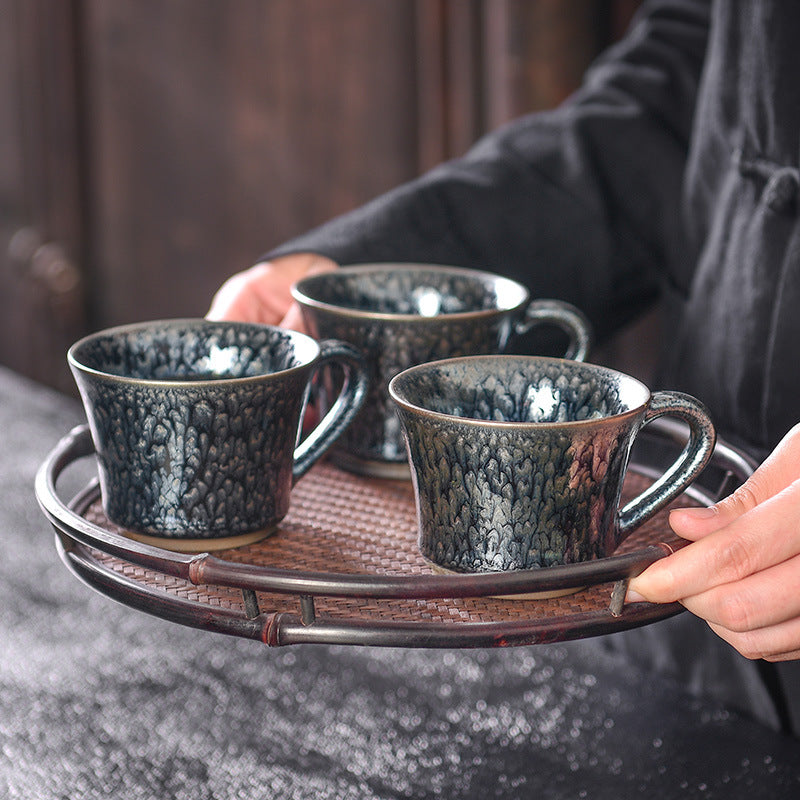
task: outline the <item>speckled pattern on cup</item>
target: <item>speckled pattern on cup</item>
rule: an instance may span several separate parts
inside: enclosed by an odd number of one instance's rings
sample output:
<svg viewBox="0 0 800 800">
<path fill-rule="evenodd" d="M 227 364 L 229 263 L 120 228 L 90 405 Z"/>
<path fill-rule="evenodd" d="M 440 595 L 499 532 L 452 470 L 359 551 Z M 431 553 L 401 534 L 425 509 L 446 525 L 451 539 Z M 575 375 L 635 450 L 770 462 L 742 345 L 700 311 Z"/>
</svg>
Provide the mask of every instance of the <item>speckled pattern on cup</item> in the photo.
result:
<svg viewBox="0 0 800 800">
<path fill-rule="evenodd" d="M 551 358 L 497 355 L 450 359 L 413 367 L 392 379 L 389 390 L 397 406 L 407 439 L 419 519 L 419 544 L 423 555 L 442 568 L 466 572 L 525 569 L 577 562 L 610 555 L 627 534 L 678 495 L 702 470 L 713 453 L 716 433 L 702 403 L 680 392 L 650 392 L 640 381 L 599 366 Z M 686 449 L 665 474 L 644 493 L 619 510 L 620 497 L 630 449 L 637 432 L 646 423 L 664 414 L 680 417 L 692 431 Z"/>
<path fill-rule="evenodd" d="M 331 341 L 318 343 L 306 335 L 262 325 L 189 319 L 148 322 L 101 331 L 77 342 L 69 349 L 68 360 L 83 399 L 97 454 L 104 507 L 110 519 L 130 531 L 178 540 L 237 536 L 249 532 L 268 532 L 288 511 L 291 484 L 319 458 L 346 426 L 365 396 L 366 376 L 360 355 L 347 345 Z M 298 433 L 311 379 L 322 363 L 340 363 L 350 376 L 342 390 L 343 400 L 296 450 Z"/>
<path fill-rule="evenodd" d="M 400 425 L 388 396 L 388 382 L 394 375 L 412 365 L 453 356 L 502 352 L 517 337 L 539 324 L 554 325 L 569 333 L 569 355 L 581 361 L 590 347 L 590 325 L 582 313 L 569 304 L 554 300 L 531 300 L 527 289 L 517 282 L 487 272 L 444 266 L 417 264 L 373 264 L 347 267 L 302 279 L 292 290 L 301 308 L 308 331 L 316 338 L 334 338 L 351 343 L 364 354 L 370 374 L 369 396 L 361 411 L 333 449 L 339 465 L 357 472 L 387 477 L 408 478 L 408 462 Z"/>
</svg>

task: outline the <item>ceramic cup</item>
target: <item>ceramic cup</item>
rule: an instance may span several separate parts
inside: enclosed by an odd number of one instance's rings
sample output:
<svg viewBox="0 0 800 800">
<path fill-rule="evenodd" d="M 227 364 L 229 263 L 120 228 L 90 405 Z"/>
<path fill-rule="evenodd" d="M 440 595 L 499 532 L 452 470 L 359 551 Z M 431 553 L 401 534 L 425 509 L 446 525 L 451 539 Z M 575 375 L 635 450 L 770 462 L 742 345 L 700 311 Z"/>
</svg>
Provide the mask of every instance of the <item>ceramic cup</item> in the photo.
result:
<svg viewBox="0 0 800 800">
<path fill-rule="evenodd" d="M 97 455 L 104 509 L 109 519 L 140 540 L 185 551 L 217 549 L 253 542 L 269 534 L 288 511 L 291 487 L 340 435 L 365 398 L 367 377 L 360 355 L 348 345 L 332 341 L 317 342 L 304 334 L 263 325 L 193 319 L 148 322 L 105 330 L 82 339 L 69 348 L 68 359 L 86 410 Z M 298 439 L 311 379 L 323 364 L 340 364 L 346 376 L 338 402 L 298 446 Z"/>
<path fill-rule="evenodd" d="M 354 344 L 364 354 L 370 375 L 369 396 L 358 416 L 337 443 L 332 455 L 339 465 L 354 472 L 381 477 L 409 479 L 409 469 L 402 432 L 387 391 L 388 383 L 395 374 L 413 365 L 453 356 L 503 352 L 515 339 L 537 325 L 555 325 L 569 335 L 568 356 L 582 361 L 590 346 L 590 326 L 583 314 L 571 305 L 555 300 L 533 300 L 524 285 L 491 273 L 460 268 L 419 264 L 373 264 L 348 267 L 302 279 L 293 289 L 294 299 L 299 303 L 308 331 L 316 338 L 334 338 Z M 327 407 L 324 388 L 321 394 L 323 408 Z"/>
<path fill-rule="evenodd" d="M 427 559 L 445 569 L 464 573 L 538 568 L 606 557 L 632 531 L 682 492 L 707 464 L 715 444 L 714 428 L 703 405 L 691 396 L 671 391 L 651 392 L 636 379 L 604 367 L 552 358 L 496 355 L 459 358 L 415 366 L 393 378 L 388 391 L 396 403 L 407 439 L 418 513 L 420 550 Z M 685 450 L 648 489 L 619 510 L 619 503 L 631 445 L 641 426 L 663 415 L 673 415 L 688 424 L 690 435 Z"/>
</svg>

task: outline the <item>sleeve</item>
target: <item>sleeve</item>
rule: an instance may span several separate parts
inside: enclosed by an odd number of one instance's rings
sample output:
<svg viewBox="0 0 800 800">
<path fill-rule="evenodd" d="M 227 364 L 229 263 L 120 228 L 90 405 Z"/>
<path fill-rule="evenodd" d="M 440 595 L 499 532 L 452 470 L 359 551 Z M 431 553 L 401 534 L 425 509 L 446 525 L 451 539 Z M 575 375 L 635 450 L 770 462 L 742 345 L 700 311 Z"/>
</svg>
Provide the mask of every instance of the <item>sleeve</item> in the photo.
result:
<svg viewBox="0 0 800 800">
<path fill-rule="evenodd" d="M 320 253 L 343 265 L 385 261 L 453 264 L 501 273 L 525 283 L 535 296 L 562 298 L 582 308 L 593 323 L 600 339 L 646 308 L 657 296 L 659 284 L 685 249 L 681 211 L 682 182 L 709 28 L 709 3 L 690 0 L 659 0 L 644 4 L 623 40 L 603 54 L 587 72 L 582 87 L 558 109 L 525 116 L 482 138 L 464 157 L 448 162 L 406 184 L 271 251 L 265 258 L 305 251 Z"/>
</svg>

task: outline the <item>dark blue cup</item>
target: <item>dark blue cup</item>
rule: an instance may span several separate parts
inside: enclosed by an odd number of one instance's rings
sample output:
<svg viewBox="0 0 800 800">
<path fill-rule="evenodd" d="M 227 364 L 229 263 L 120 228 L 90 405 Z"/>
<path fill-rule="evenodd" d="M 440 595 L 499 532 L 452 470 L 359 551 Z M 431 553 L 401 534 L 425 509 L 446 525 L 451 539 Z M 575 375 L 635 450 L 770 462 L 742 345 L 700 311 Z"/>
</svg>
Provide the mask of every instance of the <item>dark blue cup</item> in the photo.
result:
<svg viewBox="0 0 800 800">
<path fill-rule="evenodd" d="M 263 325 L 190 319 L 147 322 L 100 331 L 73 344 L 67 358 L 82 397 L 96 448 L 104 509 L 109 519 L 138 539 L 185 551 L 217 549 L 253 542 L 269 534 L 288 511 L 291 487 L 341 434 L 364 401 L 367 377 L 360 354 L 348 345 L 333 341 L 317 342 L 304 334 Z M 339 365 L 345 376 L 337 403 L 298 446 L 299 433 L 313 376 L 327 364 Z"/>
<path fill-rule="evenodd" d="M 394 377 L 388 390 L 395 401 L 407 440 L 418 513 L 419 543 L 423 555 L 439 567 L 464 573 L 538 568 L 606 557 L 632 531 L 682 492 L 703 469 L 714 450 L 715 432 L 704 405 L 691 396 L 671 391 L 651 392 L 636 379 L 605 367 L 559 359 L 498 355 L 450 359 L 413 367 Z M 682 454 L 648 489 L 620 509 L 619 504 L 631 446 L 641 426 L 663 415 L 676 416 L 688 424 L 689 440 Z"/>
</svg>

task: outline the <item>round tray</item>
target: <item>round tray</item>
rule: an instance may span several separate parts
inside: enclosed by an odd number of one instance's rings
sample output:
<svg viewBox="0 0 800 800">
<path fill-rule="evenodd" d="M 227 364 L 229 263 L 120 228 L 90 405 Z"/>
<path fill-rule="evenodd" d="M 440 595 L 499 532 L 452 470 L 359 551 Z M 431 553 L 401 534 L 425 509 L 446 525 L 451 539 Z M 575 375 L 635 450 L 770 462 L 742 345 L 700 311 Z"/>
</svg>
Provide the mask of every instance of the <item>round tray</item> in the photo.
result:
<svg viewBox="0 0 800 800">
<path fill-rule="evenodd" d="M 623 603 L 628 580 L 655 561 L 684 544 L 669 530 L 666 508 L 632 534 L 612 557 L 584 563 L 536 570 L 472 575 L 437 574 L 416 548 L 416 515 L 411 483 L 359 477 L 324 462 L 312 469 L 293 489 L 290 511 L 273 536 L 259 543 L 215 553 L 181 554 L 130 539 L 104 517 L 97 481 L 90 482 L 68 505 L 55 492 L 59 475 L 73 462 L 94 453 L 88 427 L 80 426 L 59 442 L 36 474 L 36 494 L 43 511 L 56 530 L 58 550 L 66 565 L 88 585 L 127 605 L 183 625 L 260 640 L 271 646 L 313 642 L 418 647 L 489 647 L 562 641 L 619 631 L 664 619 L 683 610 L 679 604 Z M 686 441 L 682 427 L 668 423 L 650 425 L 639 435 L 623 493 L 633 497 L 669 463 Z M 744 454 L 720 441 L 702 479 L 671 505 L 709 505 L 750 475 L 755 464 Z M 558 595 L 528 600 L 532 593 Z"/>
</svg>

